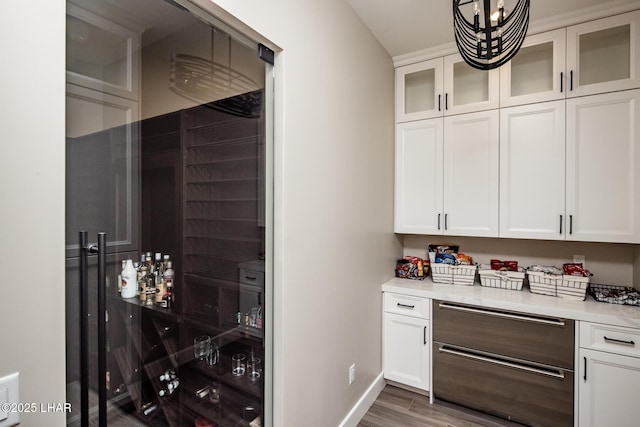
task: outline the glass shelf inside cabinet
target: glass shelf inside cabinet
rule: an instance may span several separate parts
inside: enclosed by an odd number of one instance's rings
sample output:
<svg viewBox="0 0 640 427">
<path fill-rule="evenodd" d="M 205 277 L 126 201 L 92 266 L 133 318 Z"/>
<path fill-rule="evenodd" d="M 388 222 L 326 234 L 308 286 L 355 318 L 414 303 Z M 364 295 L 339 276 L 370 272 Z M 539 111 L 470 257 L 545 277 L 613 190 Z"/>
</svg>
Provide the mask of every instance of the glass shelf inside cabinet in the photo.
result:
<svg viewBox="0 0 640 427">
<path fill-rule="evenodd" d="M 580 35 L 579 48 L 579 85 L 581 86 L 630 78 L 631 44 L 631 29 L 629 24 L 620 26 Z"/>
</svg>

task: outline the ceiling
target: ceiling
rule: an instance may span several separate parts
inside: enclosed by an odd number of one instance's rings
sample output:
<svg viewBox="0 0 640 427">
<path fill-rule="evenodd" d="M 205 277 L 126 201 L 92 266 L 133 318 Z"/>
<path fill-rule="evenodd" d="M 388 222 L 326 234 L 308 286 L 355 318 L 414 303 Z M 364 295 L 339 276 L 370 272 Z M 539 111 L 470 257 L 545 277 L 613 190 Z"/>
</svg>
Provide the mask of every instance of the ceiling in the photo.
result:
<svg viewBox="0 0 640 427">
<path fill-rule="evenodd" d="M 362 20 L 392 57 L 404 55 L 454 42 L 453 29 L 452 0 L 347 0 Z M 619 7 L 628 7 L 635 4 L 640 9 L 640 0 L 531 0 L 530 19 L 530 31 L 550 20 L 559 21 L 572 15 L 592 12 L 596 10 L 614 10 Z M 509 3 L 516 0 L 505 0 L 507 9 Z"/>
</svg>

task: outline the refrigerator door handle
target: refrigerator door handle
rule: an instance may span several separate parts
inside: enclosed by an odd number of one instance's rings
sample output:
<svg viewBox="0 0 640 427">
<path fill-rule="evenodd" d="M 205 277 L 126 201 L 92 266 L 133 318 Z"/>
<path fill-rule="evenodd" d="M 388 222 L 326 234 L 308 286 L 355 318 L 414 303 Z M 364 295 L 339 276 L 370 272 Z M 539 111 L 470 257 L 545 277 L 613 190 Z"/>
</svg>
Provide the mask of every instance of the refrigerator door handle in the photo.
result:
<svg viewBox="0 0 640 427">
<path fill-rule="evenodd" d="M 81 427 L 88 427 L 89 423 L 89 390 L 88 347 L 89 343 L 88 334 L 88 294 L 87 290 L 88 278 L 88 257 L 90 250 L 88 244 L 88 235 L 87 231 L 79 231 L 79 247 L 80 251 L 79 258 L 79 280 L 80 334 L 80 346 L 80 397 Z"/>
<path fill-rule="evenodd" d="M 98 235 L 98 374 L 99 416 L 99 427 L 107 427 L 107 393 L 106 374 L 107 370 L 106 363 L 106 345 L 107 341 L 106 314 L 106 233 L 101 231 Z"/>
</svg>

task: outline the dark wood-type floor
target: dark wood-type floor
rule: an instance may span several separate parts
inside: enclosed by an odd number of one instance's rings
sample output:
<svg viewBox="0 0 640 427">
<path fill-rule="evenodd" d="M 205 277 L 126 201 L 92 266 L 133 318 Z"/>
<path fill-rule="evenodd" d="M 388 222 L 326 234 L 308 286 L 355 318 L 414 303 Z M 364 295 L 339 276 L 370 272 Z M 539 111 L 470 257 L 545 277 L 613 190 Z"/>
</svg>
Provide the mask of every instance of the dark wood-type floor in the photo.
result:
<svg viewBox="0 0 640 427">
<path fill-rule="evenodd" d="M 476 412 L 469 409 L 438 400 L 433 405 L 429 405 L 429 398 L 391 385 L 386 385 L 382 392 L 358 425 L 358 427 L 469 427 L 473 426 L 494 427 L 522 427 L 522 425 L 498 418 Z"/>
</svg>

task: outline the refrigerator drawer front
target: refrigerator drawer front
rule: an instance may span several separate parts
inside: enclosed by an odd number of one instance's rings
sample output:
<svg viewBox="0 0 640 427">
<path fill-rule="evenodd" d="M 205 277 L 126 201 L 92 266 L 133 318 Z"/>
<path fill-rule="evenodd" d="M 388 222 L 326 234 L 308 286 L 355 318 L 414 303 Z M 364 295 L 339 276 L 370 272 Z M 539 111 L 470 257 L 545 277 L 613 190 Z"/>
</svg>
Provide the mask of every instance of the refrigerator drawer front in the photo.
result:
<svg viewBox="0 0 640 427">
<path fill-rule="evenodd" d="M 574 376 L 573 372 L 561 369 L 521 363 L 514 359 L 508 359 L 455 346 L 434 342 L 433 347 L 433 391 L 436 398 L 452 402 L 527 425 L 548 427 L 573 425 L 573 382 Z"/>
<path fill-rule="evenodd" d="M 433 311 L 433 340 L 486 352 L 500 354 L 510 357 L 573 370 L 574 358 L 574 320 L 552 318 L 499 310 L 434 300 Z"/>
</svg>

